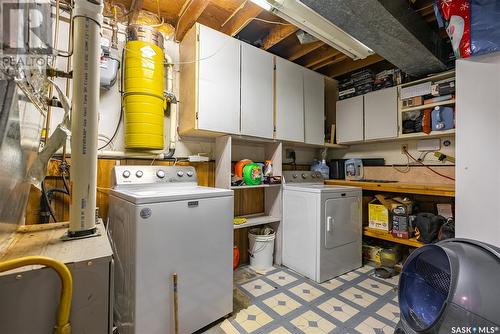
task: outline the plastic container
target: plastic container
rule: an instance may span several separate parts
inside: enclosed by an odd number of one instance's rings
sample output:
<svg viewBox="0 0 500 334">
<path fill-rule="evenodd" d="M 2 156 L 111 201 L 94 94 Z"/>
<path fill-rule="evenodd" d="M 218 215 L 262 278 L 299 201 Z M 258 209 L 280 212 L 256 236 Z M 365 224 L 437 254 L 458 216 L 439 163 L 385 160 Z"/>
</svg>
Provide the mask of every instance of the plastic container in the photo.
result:
<svg viewBox="0 0 500 334">
<path fill-rule="evenodd" d="M 327 164 L 325 159 L 322 159 L 321 162 L 318 162 L 312 165 L 311 167 L 311 171 L 313 171 L 320 172 L 322 175 L 324 179 L 329 179 L 329 170 L 330 170 Z"/>
<path fill-rule="evenodd" d="M 243 168 L 243 179 L 246 185 L 250 186 L 263 184 L 262 183 L 262 168 L 259 164 L 253 163 L 248 163 L 250 164 L 246 164 Z"/>
<path fill-rule="evenodd" d="M 275 233 L 271 228 L 272 233 L 264 235 L 259 233 L 263 230 L 260 228 L 253 228 L 255 229 L 250 229 L 248 234 L 249 242 L 250 267 L 254 270 L 260 272 L 264 272 L 272 268 L 273 268 L 273 259 L 274 247 Z"/>
</svg>

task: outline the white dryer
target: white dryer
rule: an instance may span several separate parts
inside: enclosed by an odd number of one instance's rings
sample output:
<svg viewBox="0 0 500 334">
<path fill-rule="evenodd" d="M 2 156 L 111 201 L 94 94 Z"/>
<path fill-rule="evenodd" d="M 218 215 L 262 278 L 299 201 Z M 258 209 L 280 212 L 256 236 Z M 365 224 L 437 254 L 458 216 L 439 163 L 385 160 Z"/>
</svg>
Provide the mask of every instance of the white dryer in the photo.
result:
<svg viewBox="0 0 500 334">
<path fill-rule="evenodd" d="M 191 333 L 232 312 L 233 272 L 232 267 L 233 227 L 233 191 L 198 186 L 194 167 L 138 166 L 115 166 L 113 173 L 115 187 L 110 193 L 109 210 L 109 232 L 115 256 L 115 305 L 114 309 L 115 321 L 120 334 L 163 334 L 174 333 L 173 273 L 178 275 L 179 332 L 183 334 Z"/>
<path fill-rule="evenodd" d="M 361 205 L 362 189 L 355 187 L 335 186 L 325 185 L 321 173 L 306 171 L 284 171 L 283 200 L 283 264 L 293 270 L 320 283 L 358 268 L 362 266 L 362 209 Z"/>
</svg>

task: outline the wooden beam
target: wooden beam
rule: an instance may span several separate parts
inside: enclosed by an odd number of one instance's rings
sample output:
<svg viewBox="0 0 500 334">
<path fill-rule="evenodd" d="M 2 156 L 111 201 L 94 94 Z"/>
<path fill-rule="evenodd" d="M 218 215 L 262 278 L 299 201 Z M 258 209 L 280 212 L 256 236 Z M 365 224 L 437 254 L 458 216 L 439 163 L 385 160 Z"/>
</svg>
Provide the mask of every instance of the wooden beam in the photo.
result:
<svg viewBox="0 0 500 334">
<path fill-rule="evenodd" d="M 346 60 L 348 58 L 346 55 L 342 54 L 335 56 L 328 59 L 314 66 L 310 67 L 310 69 L 315 70 L 317 70 L 326 66 L 341 62 L 342 61 Z"/>
<path fill-rule="evenodd" d="M 328 48 L 325 48 L 319 52 L 312 54 L 309 55 L 302 63 L 303 66 L 308 67 L 308 68 L 316 65 L 324 61 L 340 54 L 341 53 L 337 50 L 330 47 L 326 47 Z"/>
<path fill-rule="evenodd" d="M 380 56 L 375 54 L 363 59 L 354 61 L 350 59 L 345 60 L 337 64 L 327 67 L 322 73 L 327 76 L 334 78 L 342 75 L 376 63 L 385 59 Z"/>
<path fill-rule="evenodd" d="M 292 34 L 299 30 L 296 26 L 289 24 L 280 25 L 275 26 L 263 40 L 263 50 L 267 50 L 279 43 L 285 39 Z"/>
<path fill-rule="evenodd" d="M 241 31 L 256 17 L 263 11 L 263 9 L 249 1 L 246 1 L 243 6 L 238 8 L 222 26 L 222 30 L 221 31 L 231 36 L 235 36 Z"/>
<path fill-rule="evenodd" d="M 196 22 L 210 2 L 210 0 L 192 0 L 183 11 L 181 11 L 179 19 L 177 25 L 175 35 L 175 41 L 181 41 L 187 32 Z"/>
<path fill-rule="evenodd" d="M 316 41 L 311 43 L 305 44 L 300 44 L 300 43 L 291 48 L 290 49 L 284 57 L 291 61 L 293 61 L 306 55 L 316 50 L 324 45 L 325 43 L 321 41 Z"/>
</svg>

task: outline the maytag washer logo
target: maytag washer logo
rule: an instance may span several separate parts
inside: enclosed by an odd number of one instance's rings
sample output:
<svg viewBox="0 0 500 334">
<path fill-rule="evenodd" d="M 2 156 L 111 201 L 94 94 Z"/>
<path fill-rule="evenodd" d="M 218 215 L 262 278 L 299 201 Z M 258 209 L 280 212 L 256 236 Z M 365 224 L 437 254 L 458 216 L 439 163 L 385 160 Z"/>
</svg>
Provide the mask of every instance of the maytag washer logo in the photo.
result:
<svg viewBox="0 0 500 334">
<path fill-rule="evenodd" d="M 0 0 L 0 9 L 1 13 L 0 18 L 0 37 L 2 42 L 0 52 L 2 59 L 2 66 L 5 68 L 12 67 L 33 68 L 44 68 L 48 66 L 54 53 L 52 39 L 53 30 L 51 17 L 52 13 L 52 8 L 50 2 L 46 0 L 40 1 L 22 1 Z"/>
<path fill-rule="evenodd" d="M 454 334 L 491 334 L 498 333 L 500 332 L 500 328 L 499 327 L 491 326 L 464 326 L 462 327 L 452 327 L 451 329 L 451 333 Z"/>
</svg>

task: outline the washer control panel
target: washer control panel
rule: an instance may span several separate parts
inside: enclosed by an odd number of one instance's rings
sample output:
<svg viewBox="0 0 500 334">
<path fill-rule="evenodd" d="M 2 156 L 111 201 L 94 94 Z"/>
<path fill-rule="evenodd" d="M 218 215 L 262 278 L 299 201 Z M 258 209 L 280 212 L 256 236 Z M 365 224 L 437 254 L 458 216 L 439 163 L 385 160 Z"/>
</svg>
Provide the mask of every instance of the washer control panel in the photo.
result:
<svg viewBox="0 0 500 334">
<path fill-rule="evenodd" d="M 197 176 L 194 167 L 190 166 L 151 166 L 147 165 L 143 166 L 137 165 L 121 165 L 119 166 L 115 166 L 113 170 L 113 186 L 129 184 L 143 184 L 193 182 L 197 184 Z"/>
<path fill-rule="evenodd" d="M 285 183 L 316 183 L 320 184 L 324 183 L 324 179 L 321 173 L 320 172 L 312 171 L 283 171 L 284 184 Z"/>
</svg>

